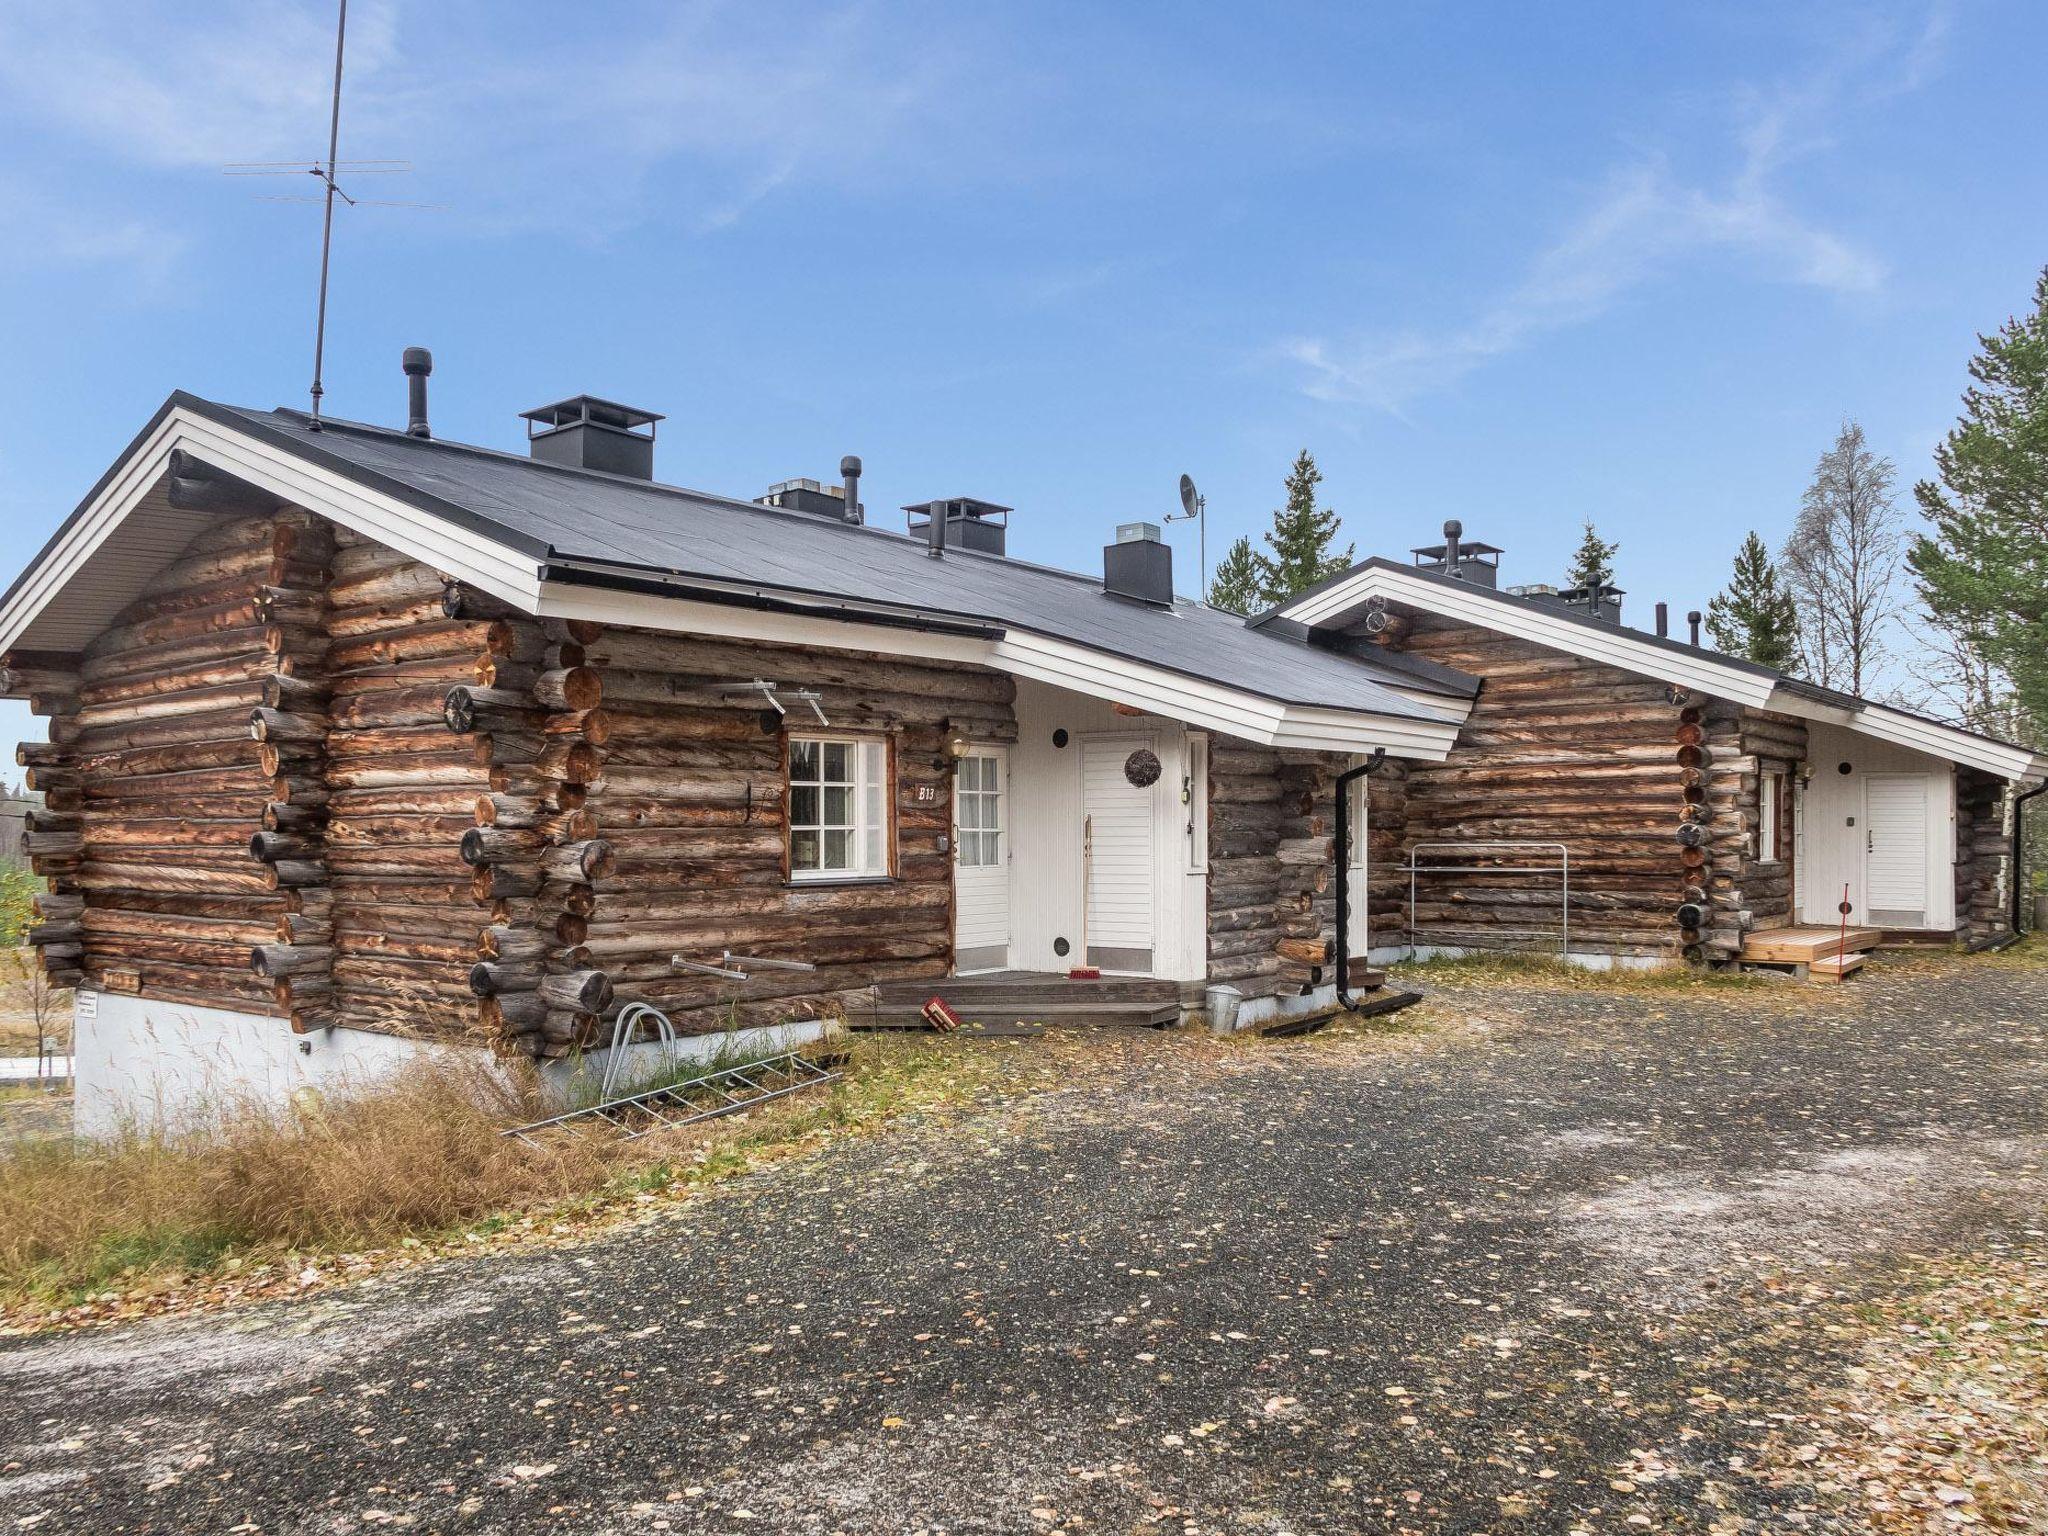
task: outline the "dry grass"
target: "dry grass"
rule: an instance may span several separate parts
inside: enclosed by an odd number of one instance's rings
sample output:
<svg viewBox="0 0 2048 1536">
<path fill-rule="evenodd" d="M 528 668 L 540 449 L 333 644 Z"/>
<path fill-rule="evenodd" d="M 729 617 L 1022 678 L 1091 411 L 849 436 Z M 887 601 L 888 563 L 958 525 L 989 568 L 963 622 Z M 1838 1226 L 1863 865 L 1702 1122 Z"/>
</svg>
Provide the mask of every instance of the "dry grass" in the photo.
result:
<svg viewBox="0 0 2048 1536">
<path fill-rule="evenodd" d="M 32 1325 L 54 1305 L 78 1310 L 77 1320 L 119 1313 L 133 1301 L 175 1307 L 180 1290 L 199 1295 L 209 1277 L 228 1272 L 288 1279 L 304 1259 L 343 1254 L 360 1266 L 379 1253 L 584 1231 L 660 1197 L 679 1196 L 832 1135 L 870 1130 L 907 1111 L 948 1111 L 995 1091 L 1027 1091 L 1057 1084 L 1071 1067 L 1065 1050 L 1024 1052 L 922 1038 L 854 1038 L 841 1082 L 729 1119 L 626 1143 L 604 1134 L 550 1133 L 541 1149 L 501 1136 L 501 1130 L 549 1111 L 485 1067 L 453 1063 L 356 1094 L 302 1099 L 280 1116 L 247 1107 L 216 1113 L 207 1127 L 178 1134 L 136 1132 L 99 1145 L 54 1138 L 0 1147 L 0 1310 Z"/>
<path fill-rule="evenodd" d="M 1670 991 L 1766 989 L 1782 985 L 1776 978 L 1735 970 L 1707 970 L 1681 965 L 1652 968 L 1620 967 L 1602 970 L 1570 963 L 1553 956 L 1519 952 L 1484 952 L 1398 963 L 1390 971 L 1397 980 L 1425 983 L 1537 985 L 1576 991 Z"/>
<path fill-rule="evenodd" d="M 176 1133 L 135 1131 L 101 1145 L 61 1139 L 17 1144 L 0 1153 L 0 1297 L 56 1296 L 94 1289 L 122 1275 L 205 1268 L 229 1253 L 372 1246 L 450 1227 L 486 1214 L 590 1190 L 610 1178 L 621 1152 L 615 1143 L 561 1136 L 540 1152 L 499 1136 L 525 1107 L 487 1071 L 442 1067 L 353 1096 L 304 1096 L 280 1117 L 249 1110 L 221 1113 L 205 1128 Z"/>
</svg>

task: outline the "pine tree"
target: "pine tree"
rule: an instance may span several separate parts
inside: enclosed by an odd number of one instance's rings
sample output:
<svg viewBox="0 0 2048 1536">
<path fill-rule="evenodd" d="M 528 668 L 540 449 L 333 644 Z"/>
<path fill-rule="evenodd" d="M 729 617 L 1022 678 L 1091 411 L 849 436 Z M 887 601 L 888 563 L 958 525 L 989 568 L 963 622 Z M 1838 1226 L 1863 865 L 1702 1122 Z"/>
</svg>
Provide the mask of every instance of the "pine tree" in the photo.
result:
<svg viewBox="0 0 2048 1536">
<path fill-rule="evenodd" d="M 1729 586 L 1710 600 L 1705 624 L 1719 650 L 1783 672 L 1791 666 L 1796 655 L 1797 610 L 1790 592 L 1780 582 L 1778 570 L 1761 538 L 1752 530 L 1738 552 Z"/>
<path fill-rule="evenodd" d="M 1206 600 L 1211 607 L 1245 616 L 1263 610 L 1263 582 L 1258 557 L 1254 550 L 1249 536 L 1241 536 L 1232 543 L 1212 573 Z"/>
<path fill-rule="evenodd" d="M 1267 606 L 1274 606 L 1353 564 L 1355 547 L 1348 544 L 1340 554 L 1330 550 L 1340 522 L 1337 514 L 1316 504 L 1316 489 L 1323 477 L 1307 449 L 1300 451 L 1286 480 L 1286 505 L 1275 513 L 1273 526 L 1264 537 L 1270 551 L 1255 554 L 1261 587 L 1260 600 Z"/>
<path fill-rule="evenodd" d="M 1613 561 L 1618 551 L 1618 544 L 1600 539 L 1592 522 L 1590 518 L 1585 521 L 1582 541 L 1565 575 L 1566 588 L 1595 589 L 1612 584 L 1615 575 Z"/>
<path fill-rule="evenodd" d="M 2037 280 L 2032 313 L 2010 319 L 1993 335 L 1980 336 L 1960 421 L 1934 453 L 1940 482 L 1923 481 L 1914 495 L 1934 531 L 1914 539 L 1908 558 L 1923 600 L 1939 627 L 1966 638 L 1992 667 L 2010 678 L 2019 698 L 2020 715 L 2038 725 L 2048 721 L 2048 267 Z"/>
</svg>

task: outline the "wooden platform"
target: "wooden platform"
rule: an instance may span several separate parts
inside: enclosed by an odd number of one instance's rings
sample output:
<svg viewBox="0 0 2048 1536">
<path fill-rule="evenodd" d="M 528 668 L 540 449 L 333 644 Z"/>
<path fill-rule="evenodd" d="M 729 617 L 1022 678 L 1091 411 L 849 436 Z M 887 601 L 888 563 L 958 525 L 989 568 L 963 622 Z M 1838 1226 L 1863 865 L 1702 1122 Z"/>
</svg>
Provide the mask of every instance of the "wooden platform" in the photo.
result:
<svg viewBox="0 0 2048 1536">
<path fill-rule="evenodd" d="M 1881 930 L 1852 926 L 1844 932 L 1838 927 L 1802 926 L 1753 931 L 1747 935 L 1738 958 L 1745 963 L 1804 964 L 1844 954 L 1861 954 L 1877 947 L 1883 938 Z"/>
<path fill-rule="evenodd" d="M 1742 964 L 1789 968 L 1800 978 L 1815 984 L 1840 984 L 1864 965 L 1867 953 L 1880 945 L 1884 936 L 1880 930 L 1860 927 L 1826 928 L 1815 924 L 1753 931 L 1747 936 L 1738 958 Z"/>
<path fill-rule="evenodd" d="M 989 1035 L 1037 1035 L 1047 1027 L 1156 1029 L 1178 1024 L 1183 1013 L 1178 982 L 1140 978 L 1071 979 L 1059 973 L 1003 972 L 881 985 L 873 1008 L 849 1010 L 848 1026 L 855 1030 L 920 1030 L 928 1027 L 920 1011 L 929 998 L 939 996 L 962 1020 L 962 1033 Z"/>
</svg>

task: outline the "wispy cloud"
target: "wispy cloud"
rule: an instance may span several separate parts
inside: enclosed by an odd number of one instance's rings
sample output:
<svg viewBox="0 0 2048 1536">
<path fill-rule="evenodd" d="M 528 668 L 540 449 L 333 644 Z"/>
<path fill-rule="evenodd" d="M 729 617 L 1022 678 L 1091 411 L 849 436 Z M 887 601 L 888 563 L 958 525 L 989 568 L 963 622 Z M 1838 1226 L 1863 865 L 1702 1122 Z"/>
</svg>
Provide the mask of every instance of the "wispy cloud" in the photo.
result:
<svg viewBox="0 0 2048 1536">
<path fill-rule="evenodd" d="M 1345 341 L 1304 335 L 1285 340 L 1279 352 L 1300 370 L 1301 387 L 1310 397 L 1400 414 L 1412 400 L 1451 386 L 1496 359 L 1526 348 L 1546 335 L 1589 322 L 1664 274 L 1712 261 L 1741 261 L 1765 278 L 1851 296 L 1880 289 L 1887 271 L 1880 257 L 1801 212 L 1781 186 L 1787 167 L 1825 147 L 1834 105 L 1850 79 L 1870 72 L 1880 48 L 1868 38 L 1801 82 L 1767 92 L 1744 92 L 1730 141 L 1735 166 L 1721 181 L 1688 180 L 1661 153 L 1645 153 L 1612 170 L 1565 231 L 1532 258 L 1522 279 L 1472 318 L 1443 330 L 1355 336 Z M 1867 84 L 1863 100 L 1913 89 L 1935 68 L 1947 32 L 1946 9 L 1937 9 L 1904 49 L 1891 49 L 1885 79 Z"/>
<path fill-rule="evenodd" d="M 408 157 L 418 165 L 420 190 L 453 205 L 452 225 L 483 231 L 537 227 L 594 236 L 653 220 L 703 232 L 729 228 L 788 187 L 854 178 L 896 150 L 907 156 L 902 172 L 958 151 L 962 134 L 935 131 L 967 66 L 948 36 L 929 36 L 906 60 L 898 29 L 863 4 L 799 15 L 778 4 L 624 7 L 601 27 L 510 31 L 491 7 L 401 11 L 389 0 L 360 0 L 351 8 L 342 156 Z M 118 165 L 211 172 L 225 162 L 315 156 L 323 150 L 333 51 L 331 6 L 240 0 L 205 21 L 131 0 L 76 0 L 0 16 L 0 115 L 9 113 Z M 648 196 L 650 178 L 672 170 L 666 197 Z"/>
</svg>

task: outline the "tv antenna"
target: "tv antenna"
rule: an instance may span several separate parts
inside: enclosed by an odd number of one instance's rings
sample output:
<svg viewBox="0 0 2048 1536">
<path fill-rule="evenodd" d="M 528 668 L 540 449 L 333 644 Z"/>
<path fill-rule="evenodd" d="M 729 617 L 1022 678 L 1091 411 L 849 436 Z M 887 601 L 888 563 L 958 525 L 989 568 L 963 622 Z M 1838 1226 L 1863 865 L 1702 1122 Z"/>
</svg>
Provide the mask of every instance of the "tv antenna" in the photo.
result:
<svg viewBox="0 0 2048 1536">
<path fill-rule="evenodd" d="M 1206 518 L 1206 498 L 1199 494 L 1190 476 L 1182 473 L 1179 482 L 1179 496 L 1183 511 L 1177 514 L 1169 514 L 1161 520 L 1167 523 L 1190 520 L 1198 521 L 1201 585 L 1200 590 L 1202 604 L 1207 605 Z"/>
<path fill-rule="evenodd" d="M 439 210 L 443 205 L 358 198 L 341 189 L 337 174 L 362 175 L 405 174 L 413 167 L 403 160 L 367 160 L 340 162 L 337 158 L 348 0 L 339 0 L 328 151 L 325 161 L 237 162 L 222 167 L 227 176 L 267 176 L 312 175 L 322 183 L 322 194 L 312 197 L 286 195 L 264 196 L 261 201 L 319 204 L 323 207 L 321 251 L 309 431 L 321 431 L 321 403 L 323 396 L 324 338 L 331 255 L 331 243 L 335 198 L 351 207 L 364 206 Z"/>
</svg>

